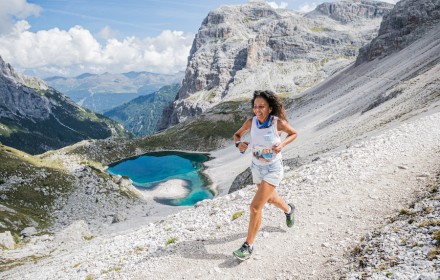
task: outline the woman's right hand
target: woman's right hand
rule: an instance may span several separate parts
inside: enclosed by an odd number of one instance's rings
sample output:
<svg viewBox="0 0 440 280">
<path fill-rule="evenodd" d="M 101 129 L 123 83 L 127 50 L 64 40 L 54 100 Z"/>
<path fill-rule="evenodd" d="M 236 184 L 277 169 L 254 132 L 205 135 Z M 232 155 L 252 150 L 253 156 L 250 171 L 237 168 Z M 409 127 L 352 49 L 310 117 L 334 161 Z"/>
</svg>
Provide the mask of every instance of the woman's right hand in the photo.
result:
<svg viewBox="0 0 440 280">
<path fill-rule="evenodd" d="M 246 142 L 241 142 L 238 146 L 238 150 L 239 148 L 240 153 L 244 153 L 247 149 L 250 142 L 244 141 Z"/>
</svg>

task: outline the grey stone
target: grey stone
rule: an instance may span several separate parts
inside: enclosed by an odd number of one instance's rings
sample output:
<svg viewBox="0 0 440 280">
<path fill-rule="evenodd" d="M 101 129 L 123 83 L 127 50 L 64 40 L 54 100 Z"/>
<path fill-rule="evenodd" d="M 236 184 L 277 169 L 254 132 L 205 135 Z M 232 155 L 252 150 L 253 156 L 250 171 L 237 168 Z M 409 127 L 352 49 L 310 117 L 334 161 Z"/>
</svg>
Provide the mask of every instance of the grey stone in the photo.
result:
<svg viewBox="0 0 440 280">
<path fill-rule="evenodd" d="M 112 224 L 121 222 L 126 220 L 126 217 L 119 213 L 114 215 L 113 214 Z"/>
<path fill-rule="evenodd" d="M 376 58 L 384 57 L 384 56 L 400 50 L 411 44 L 422 36 L 426 30 L 440 22 L 439 0 L 408 0 L 406 1 L 399 1 L 391 12 L 385 15 L 380 27 L 378 37 L 373 40 L 367 45 L 359 50 L 359 55 L 356 62 L 357 65 L 366 61 L 370 61 Z"/>
<path fill-rule="evenodd" d="M 38 233 L 38 232 L 35 227 L 27 227 L 20 232 L 20 236 L 25 237 L 29 237 L 34 235 Z"/>
<path fill-rule="evenodd" d="M 84 238 L 93 236 L 87 224 L 84 220 L 79 220 L 72 223 L 72 224 L 55 235 L 55 242 L 58 243 L 72 243 L 82 241 L 84 240 Z"/>
<path fill-rule="evenodd" d="M 15 247 L 15 242 L 12 235 L 10 231 L 5 231 L 4 233 L 0 233 L 0 248 L 1 246 L 8 249 L 14 249 Z"/>
</svg>

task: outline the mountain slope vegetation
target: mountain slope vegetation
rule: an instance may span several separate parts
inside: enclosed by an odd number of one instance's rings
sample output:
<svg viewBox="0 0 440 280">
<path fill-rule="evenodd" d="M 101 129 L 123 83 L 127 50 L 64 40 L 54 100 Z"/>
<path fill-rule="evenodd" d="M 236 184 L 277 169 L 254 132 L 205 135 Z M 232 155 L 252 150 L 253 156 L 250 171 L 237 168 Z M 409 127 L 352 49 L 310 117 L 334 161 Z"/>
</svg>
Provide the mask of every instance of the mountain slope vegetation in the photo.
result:
<svg viewBox="0 0 440 280">
<path fill-rule="evenodd" d="M 101 115 L 92 112 L 79 106 L 59 92 L 49 87 L 42 82 L 34 88 L 25 83 L 9 64 L 5 63 L 0 56 L 0 142 L 4 144 L 32 154 L 36 154 L 70 145 L 85 139 L 101 139 L 113 136 L 125 136 L 129 135 L 119 124 Z"/>
</svg>

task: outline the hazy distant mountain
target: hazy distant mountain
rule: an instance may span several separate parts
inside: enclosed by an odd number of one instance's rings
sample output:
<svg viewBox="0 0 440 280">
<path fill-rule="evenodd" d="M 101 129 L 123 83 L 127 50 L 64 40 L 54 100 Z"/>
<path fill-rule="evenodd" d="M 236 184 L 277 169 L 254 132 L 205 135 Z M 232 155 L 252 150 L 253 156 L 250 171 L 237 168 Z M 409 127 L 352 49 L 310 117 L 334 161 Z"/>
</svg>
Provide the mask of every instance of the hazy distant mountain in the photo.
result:
<svg viewBox="0 0 440 280">
<path fill-rule="evenodd" d="M 11 65 L 6 63 L 0 58 L 0 142 L 4 144 L 32 154 L 41 153 L 49 150 L 63 147 L 85 139 L 101 139 L 116 135 L 121 136 L 127 134 L 121 126 L 113 121 L 79 106 L 59 92 L 49 87 L 41 80 L 34 78 L 26 77 L 15 72 Z"/>
<path fill-rule="evenodd" d="M 104 115 L 123 124 L 124 128 L 136 136 L 140 137 L 149 135 L 156 131 L 157 124 L 161 118 L 163 110 L 165 107 L 170 105 L 175 99 L 177 93 L 180 88 L 180 84 L 173 84 L 175 85 L 165 86 L 151 94 L 138 97 L 129 102 L 104 113 Z"/>
<path fill-rule="evenodd" d="M 102 113 L 127 102 L 139 96 L 150 94 L 158 90 L 163 86 L 181 82 L 184 76 L 184 72 L 169 75 L 145 72 L 130 72 L 121 74 L 112 74 L 108 73 L 100 74 L 95 74 L 85 73 L 73 78 L 60 77 L 58 76 L 44 79 L 48 84 L 69 97 L 82 106 L 96 112 Z"/>
</svg>

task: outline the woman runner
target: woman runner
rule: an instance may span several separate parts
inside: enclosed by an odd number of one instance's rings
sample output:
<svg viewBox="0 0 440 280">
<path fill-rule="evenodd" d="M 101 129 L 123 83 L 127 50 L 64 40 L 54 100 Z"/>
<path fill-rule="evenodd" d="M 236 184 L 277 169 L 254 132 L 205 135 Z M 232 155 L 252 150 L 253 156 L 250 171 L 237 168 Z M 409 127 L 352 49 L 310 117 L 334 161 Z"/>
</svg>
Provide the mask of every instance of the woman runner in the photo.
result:
<svg viewBox="0 0 440 280">
<path fill-rule="evenodd" d="M 234 135 L 235 144 L 241 153 L 244 153 L 250 144 L 253 155 L 251 169 L 252 171 L 253 183 L 256 184 L 258 189 L 250 205 L 250 218 L 247 237 L 241 248 L 233 252 L 233 256 L 241 260 L 249 259 L 253 251 L 253 243 L 262 221 L 262 212 L 263 206 L 267 203 L 273 204 L 285 213 L 287 227 L 292 227 L 294 223 L 294 212 L 295 206 L 291 203 L 286 203 L 278 194 L 276 189 L 280 184 L 283 177 L 283 167 L 281 151 L 285 146 L 295 140 L 297 136 L 296 132 L 289 124 L 287 120 L 285 110 L 278 96 L 272 91 L 267 90 L 265 91 L 255 91 L 251 103 L 252 103 L 254 116 L 250 119 L 246 120 L 242 126 Z M 250 130 L 251 136 L 251 142 L 242 142 L 241 138 Z M 282 142 L 280 137 L 282 132 L 288 134 Z"/>
</svg>

